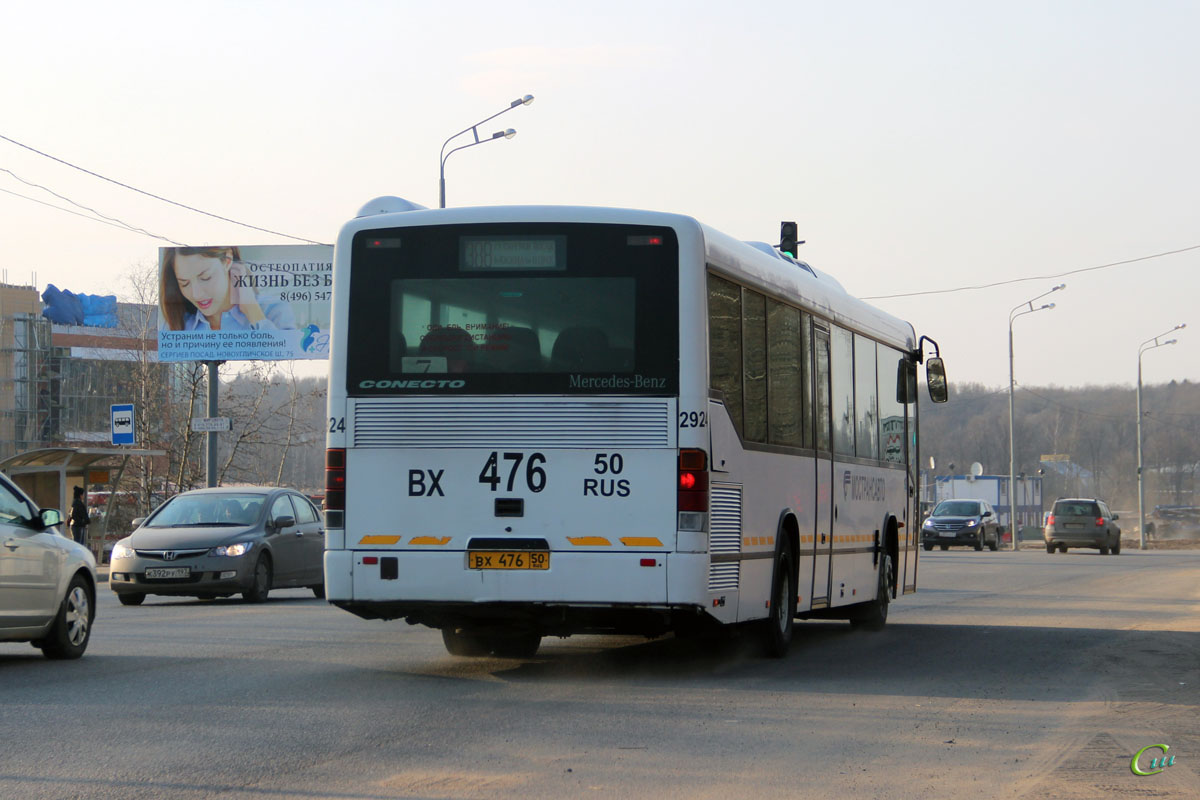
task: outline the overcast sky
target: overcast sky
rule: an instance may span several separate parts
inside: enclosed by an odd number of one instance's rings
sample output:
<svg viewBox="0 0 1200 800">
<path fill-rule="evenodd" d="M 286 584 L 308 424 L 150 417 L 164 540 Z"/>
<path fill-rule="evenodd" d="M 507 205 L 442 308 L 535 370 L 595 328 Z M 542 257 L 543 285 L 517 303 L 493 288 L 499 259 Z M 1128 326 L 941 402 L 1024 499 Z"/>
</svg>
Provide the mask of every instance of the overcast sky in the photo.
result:
<svg viewBox="0 0 1200 800">
<path fill-rule="evenodd" d="M 438 153 L 444 139 L 529 92 L 537 101 L 506 113 L 486 128 L 516 127 L 518 136 L 456 153 L 446 165 L 448 205 L 528 203 L 610 205 L 685 213 L 741 239 L 777 242 L 780 219 L 799 221 L 804 259 L 939 342 L 952 381 L 1007 387 L 1009 310 L 1065 280 L 1054 309 L 1019 318 L 1014 325 L 1018 385 L 1134 384 L 1139 343 L 1184 322 L 1178 344 L 1143 357 L 1145 383 L 1200 379 L 1200 51 L 1198 2 L 692 2 L 302 2 L 117 2 L 4 3 L 5 45 L 0 51 L 0 135 L 123 183 L 224 217 L 293 236 L 327 243 L 366 200 L 386 193 L 437 206 Z M 86 213 L 30 182 L 145 231 L 185 244 L 282 244 L 292 241 L 166 205 L 0 140 L 0 267 L 7 282 L 125 296 L 131 269 L 154 262 L 161 240 L 52 208 L 27 198 Z"/>
</svg>

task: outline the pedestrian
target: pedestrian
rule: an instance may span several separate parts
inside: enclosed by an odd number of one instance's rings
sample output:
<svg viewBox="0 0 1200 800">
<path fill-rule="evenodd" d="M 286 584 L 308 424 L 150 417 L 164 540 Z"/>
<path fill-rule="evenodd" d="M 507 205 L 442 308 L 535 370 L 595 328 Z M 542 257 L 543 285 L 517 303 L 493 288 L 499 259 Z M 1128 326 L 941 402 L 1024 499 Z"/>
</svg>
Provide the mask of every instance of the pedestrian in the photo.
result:
<svg viewBox="0 0 1200 800">
<path fill-rule="evenodd" d="M 74 540 L 80 544 L 86 546 L 86 530 L 89 523 L 89 517 L 84 495 L 84 488 L 77 486 L 74 490 L 74 496 L 69 521 Z"/>
</svg>

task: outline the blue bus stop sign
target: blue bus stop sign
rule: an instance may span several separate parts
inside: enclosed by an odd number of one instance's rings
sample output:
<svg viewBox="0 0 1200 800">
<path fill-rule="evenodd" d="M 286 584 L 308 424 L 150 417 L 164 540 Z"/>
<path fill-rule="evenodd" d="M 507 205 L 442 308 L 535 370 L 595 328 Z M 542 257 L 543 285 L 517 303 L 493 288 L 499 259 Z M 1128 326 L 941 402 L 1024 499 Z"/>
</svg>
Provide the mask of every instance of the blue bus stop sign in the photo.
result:
<svg viewBox="0 0 1200 800">
<path fill-rule="evenodd" d="M 134 404 L 113 404 L 111 408 L 111 444 L 116 445 L 135 445 L 134 414 Z"/>
</svg>

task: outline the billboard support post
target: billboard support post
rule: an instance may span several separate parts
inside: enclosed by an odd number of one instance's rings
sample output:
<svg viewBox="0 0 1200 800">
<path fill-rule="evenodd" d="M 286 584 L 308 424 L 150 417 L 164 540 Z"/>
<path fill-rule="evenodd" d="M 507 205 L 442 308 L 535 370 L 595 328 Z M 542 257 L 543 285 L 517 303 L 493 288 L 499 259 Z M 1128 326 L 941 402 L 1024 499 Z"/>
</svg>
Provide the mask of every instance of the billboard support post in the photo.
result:
<svg viewBox="0 0 1200 800">
<path fill-rule="evenodd" d="M 218 417 L 218 368 L 222 361 L 206 361 L 207 367 L 208 398 L 207 413 L 209 417 Z M 207 486 L 211 488 L 217 486 L 218 432 L 214 430 L 207 432 L 207 456 L 206 460 L 207 476 Z"/>
</svg>

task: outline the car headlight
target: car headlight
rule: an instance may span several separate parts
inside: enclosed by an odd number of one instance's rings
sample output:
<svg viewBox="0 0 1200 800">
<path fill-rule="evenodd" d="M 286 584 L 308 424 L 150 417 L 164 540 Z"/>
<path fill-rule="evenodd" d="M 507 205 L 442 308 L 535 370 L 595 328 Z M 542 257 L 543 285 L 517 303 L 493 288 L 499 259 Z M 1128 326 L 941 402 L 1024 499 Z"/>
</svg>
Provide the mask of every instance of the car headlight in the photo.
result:
<svg viewBox="0 0 1200 800">
<path fill-rule="evenodd" d="M 136 557 L 133 549 L 123 543 L 119 542 L 114 545 L 111 554 L 110 559 L 112 560 Z"/>
<path fill-rule="evenodd" d="M 933 529 L 933 523 L 931 519 L 926 519 L 922 526 L 923 529 Z"/>
<path fill-rule="evenodd" d="M 246 542 L 220 546 L 213 548 L 208 555 L 220 557 L 237 557 L 247 554 L 252 548 L 254 543 Z"/>
<path fill-rule="evenodd" d="M 971 528 L 977 526 L 979 523 L 979 521 L 974 519 L 966 521 L 966 527 Z"/>
</svg>

